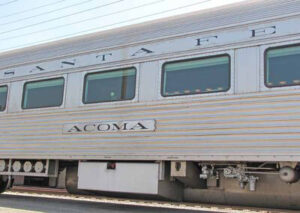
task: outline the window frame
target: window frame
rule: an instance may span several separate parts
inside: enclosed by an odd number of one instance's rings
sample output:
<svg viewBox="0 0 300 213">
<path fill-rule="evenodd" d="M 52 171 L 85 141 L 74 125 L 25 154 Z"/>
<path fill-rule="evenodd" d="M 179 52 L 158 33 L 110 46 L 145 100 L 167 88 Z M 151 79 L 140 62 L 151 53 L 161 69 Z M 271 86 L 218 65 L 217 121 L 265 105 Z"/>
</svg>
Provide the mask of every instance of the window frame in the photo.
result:
<svg viewBox="0 0 300 213">
<path fill-rule="evenodd" d="M 137 66 L 132 65 L 130 66 L 120 67 L 112 69 L 107 69 L 95 70 L 83 73 L 83 84 L 82 92 L 81 105 L 86 106 L 86 105 L 105 104 L 120 103 L 133 102 L 137 100 L 139 84 L 138 85 L 139 74 L 138 74 L 139 72 L 137 68 Z M 86 85 L 86 80 L 87 76 L 91 74 L 106 73 L 110 72 L 126 70 L 127 69 L 134 69 L 136 75 L 135 76 L 135 83 L 134 96 L 132 99 L 124 100 L 105 101 L 99 102 L 92 102 L 86 103 L 84 99 L 85 99 Z"/>
<path fill-rule="evenodd" d="M 165 61 L 161 61 L 160 79 L 160 87 L 159 91 L 160 99 L 175 99 L 179 97 L 183 98 L 196 97 L 214 96 L 228 94 L 232 94 L 233 92 L 233 86 L 234 78 L 233 80 L 234 72 L 234 64 L 233 66 L 234 60 L 233 56 L 233 52 L 232 50 L 230 51 L 226 51 L 215 53 L 196 55 L 198 56 L 189 56 L 187 57 L 174 59 L 170 59 Z M 208 59 L 213 58 L 222 57 L 226 55 L 229 59 L 229 88 L 225 90 L 218 92 L 195 93 L 193 94 L 181 94 L 169 96 L 164 95 L 163 92 L 164 80 L 165 66 L 171 63 L 185 62 L 188 61 L 203 59 Z"/>
<path fill-rule="evenodd" d="M 299 47 L 300 49 L 300 43 L 296 43 L 294 44 L 278 44 L 275 46 L 273 46 L 265 47 L 263 51 L 263 77 L 264 87 L 270 89 L 288 88 L 291 88 L 300 87 L 300 83 L 296 84 L 281 85 L 275 86 L 269 86 L 267 83 L 267 71 L 268 73 L 267 66 L 268 61 L 267 59 L 267 55 L 268 51 L 273 50 L 284 48 L 295 47 Z"/>
<path fill-rule="evenodd" d="M 7 89 L 6 102 L 4 110 L 0 110 L 0 113 L 5 113 L 7 110 L 8 106 L 9 92 L 9 85 L 7 84 L 0 84 L 0 87 L 6 87 Z"/>
<path fill-rule="evenodd" d="M 51 77 L 38 79 L 31 80 L 27 80 L 23 82 L 22 93 L 21 107 L 22 111 L 35 110 L 51 108 L 51 109 L 56 108 L 62 108 L 64 107 L 66 92 L 66 75 L 62 75 L 64 76 Z M 62 103 L 60 105 L 56 106 L 46 106 L 42 107 L 28 108 L 24 108 L 25 89 L 28 83 L 40 82 L 52 80 L 56 80 L 58 79 L 63 79 L 63 84 L 64 82 L 63 88 Z"/>
</svg>

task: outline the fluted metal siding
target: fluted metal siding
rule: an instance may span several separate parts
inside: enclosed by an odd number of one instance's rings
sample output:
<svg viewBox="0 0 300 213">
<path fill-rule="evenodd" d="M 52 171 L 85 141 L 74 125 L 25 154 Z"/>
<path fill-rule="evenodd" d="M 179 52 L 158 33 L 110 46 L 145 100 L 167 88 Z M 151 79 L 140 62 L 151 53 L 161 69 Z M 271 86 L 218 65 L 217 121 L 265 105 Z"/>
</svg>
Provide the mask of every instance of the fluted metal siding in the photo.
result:
<svg viewBox="0 0 300 213">
<path fill-rule="evenodd" d="M 69 110 L 59 109 L 51 112 L 18 114 L 9 114 L 0 117 L 0 157 L 68 158 L 89 159 L 96 158 L 105 159 L 105 155 L 110 156 L 133 159 L 135 155 L 143 155 L 148 159 L 166 159 L 170 156 L 176 156 L 183 159 L 196 158 L 202 159 L 206 156 L 221 155 L 225 161 L 227 155 L 235 156 L 236 160 L 243 160 L 246 155 L 255 155 L 259 160 L 260 156 L 282 156 L 292 156 L 298 160 L 300 151 L 300 93 L 279 92 L 281 93 L 268 93 L 257 95 L 218 97 L 207 99 L 192 99 L 183 103 L 179 101 L 160 101 L 150 104 L 130 104 L 130 106 L 121 106 L 113 108 L 88 108 L 79 110 Z M 157 120 L 157 132 L 105 133 L 75 134 L 70 135 L 62 134 L 62 128 L 64 123 L 88 122 L 139 119 L 143 120 L 149 118 Z"/>
</svg>

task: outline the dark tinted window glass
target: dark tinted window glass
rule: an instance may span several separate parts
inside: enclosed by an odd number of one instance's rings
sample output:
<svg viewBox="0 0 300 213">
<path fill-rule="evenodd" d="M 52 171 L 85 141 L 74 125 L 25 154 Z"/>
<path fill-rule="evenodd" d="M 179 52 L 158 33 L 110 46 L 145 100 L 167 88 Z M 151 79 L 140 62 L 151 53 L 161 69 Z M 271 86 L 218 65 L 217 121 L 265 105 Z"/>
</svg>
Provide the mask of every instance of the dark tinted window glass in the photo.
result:
<svg viewBox="0 0 300 213">
<path fill-rule="evenodd" d="M 133 99 L 135 95 L 136 75 L 136 71 L 133 67 L 128 69 L 118 70 L 114 71 L 93 73 L 86 75 L 85 84 L 84 103 L 96 103 L 101 102 L 120 101 Z"/>
<path fill-rule="evenodd" d="M 61 105 L 63 101 L 64 85 L 64 81 L 63 77 L 58 79 L 43 80 L 41 81 L 29 82 L 25 84 L 23 93 L 23 102 L 22 107 L 25 109 L 37 108 L 48 107 L 60 106 Z"/>
<path fill-rule="evenodd" d="M 300 46 L 296 47 L 288 47 L 272 49 L 268 50 L 266 54 L 266 77 L 265 75 L 266 86 L 271 87 L 287 86 L 298 85 L 300 84 Z"/>
<path fill-rule="evenodd" d="M 7 86 L 0 86 L 0 111 L 4 111 L 6 107 L 7 95 Z"/>
<path fill-rule="evenodd" d="M 199 59 L 189 60 L 190 61 L 174 62 L 165 64 L 163 72 L 163 84 L 162 95 L 165 96 L 188 95 L 193 94 L 199 94 L 217 92 L 227 91 L 230 87 L 230 60 L 229 56 L 221 56 L 219 57 L 215 57 Z"/>
</svg>

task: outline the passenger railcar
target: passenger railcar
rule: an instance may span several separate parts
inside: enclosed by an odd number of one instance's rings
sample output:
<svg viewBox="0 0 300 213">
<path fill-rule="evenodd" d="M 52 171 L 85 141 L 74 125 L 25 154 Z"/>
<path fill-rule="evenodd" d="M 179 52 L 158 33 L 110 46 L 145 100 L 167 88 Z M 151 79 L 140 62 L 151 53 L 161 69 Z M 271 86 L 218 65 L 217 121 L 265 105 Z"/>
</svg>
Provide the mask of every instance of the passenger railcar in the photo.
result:
<svg viewBox="0 0 300 213">
<path fill-rule="evenodd" d="M 299 164 L 300 160 L 300 42 L 300 1 L 290 0 L 254 0 L 190 14 L 45 44 L 0 54 L 0 170 L 2 192 L 11 185 L 12 180 L 22 176 L 39 177 L 48 177 L 55 182 L 59 177 L 60 172 L 66 168 L 66 187 L 71 194 L 88 190 L 103 192 L 153 195 L 176 200 L 180 200 L 278 207 L 300 208 Z"/>
</svg>

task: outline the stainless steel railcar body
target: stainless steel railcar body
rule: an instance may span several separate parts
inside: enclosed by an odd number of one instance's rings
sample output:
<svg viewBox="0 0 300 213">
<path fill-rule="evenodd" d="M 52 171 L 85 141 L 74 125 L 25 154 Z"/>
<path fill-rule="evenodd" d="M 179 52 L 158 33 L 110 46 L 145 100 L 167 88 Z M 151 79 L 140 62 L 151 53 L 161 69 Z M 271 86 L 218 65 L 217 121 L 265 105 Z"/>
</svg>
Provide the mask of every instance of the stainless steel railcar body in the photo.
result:
<svg viewBox="0 0 300 213">
<path fill-rule="evenodd" d="M 254 0 L 224 7 L 148 23 L 60 41 L 0 54 L 0 86 L 6 85 L 8 89 L 7 106 L 0 114 L 0 159 L 8 159 L 11 163 L 18 159 L 25 161 L 26 159 L 80 161 L 96 160 L 104 162 L 109 161 L 137 162 L 141 161 L 162 162 L 193 162 L 204 166 L 221 163 L 227 165 L 253 162 L 274 163 L 286 167 L 296 168 L 300 158 L 300 98 L 300 86 L 267 87 L 265 83 L 265 52 L 271 48 L 285 46 L 297 46 L 300 42 L 300 1 L 266 0 Z M 230 88 L 225 92 L 167 97 L 162 96 L 162 69 L 166 63 L 197 58 L 213 57 L 226 54 L 230 59 Z M 89 73 L 100 72 L 132 67 L 136 69 L 136 81 L 135 94 L 132 100 L 102 103 L 84 104 L 82 100 L 84 89 L 84 78 Z M 62 105 L 57 107 L 30 109 L 22 109 L 22 97 L 24 85 L 29 81 L 48 79 L 62 77 L 65 83 Z M 97 131 L 97 123 L 116 125 L 122 129 L 125 123 L 135 122 L 129 131 L 113 131 Z M 132 127 L 140 122 L 141 126 L 150 121 L 148 130 Z M 298 184 L 292 185 L 299 188 Z"/>
</svg>

